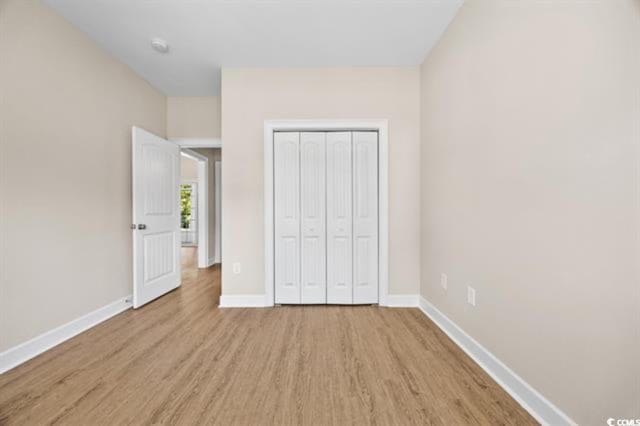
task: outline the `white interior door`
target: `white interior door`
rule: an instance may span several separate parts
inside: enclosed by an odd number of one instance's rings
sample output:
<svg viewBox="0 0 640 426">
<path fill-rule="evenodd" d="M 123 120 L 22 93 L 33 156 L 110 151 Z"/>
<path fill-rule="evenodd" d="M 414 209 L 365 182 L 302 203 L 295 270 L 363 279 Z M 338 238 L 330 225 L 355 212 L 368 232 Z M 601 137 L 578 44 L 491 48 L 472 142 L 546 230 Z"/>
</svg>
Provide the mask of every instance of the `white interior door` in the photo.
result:
<svg viewBox="0 0 640 426">
<path fill-rule="evenodd" d="M 275 304 L 301 304 L 300 273 L 301 266 L 300 247 L 300 158 L 299 154 L 300 134 L 296 132 L 276 132 L 274 136 L 274 191 L 275 259 Z"/>
<path fill-rule="evenodd" d="M 135 309 L 179 286 L 181 278 L 180 263 L 180 213 L 179 204 L 180 182 L 180 151 L 177 145 L 134 126 L 132 133 L 133 160 L 132 165 L 133 187 L 133 222 L 135 226 L 133 239 L 134 275 L 133 304 Z"/>
<path fill-rule="evenodd" d="M 353 132 L 353 217 L 353 304 L 359 304 L 378 303 L 378 177 L 377 132 L 369 132 Z"/>
<path fill-rule="evenodd" d="M 302 259 L 301 282 L 301 304 L 321 304 L 326 303 L 326 242 L 325 209 L 326 196 L 325 189 L 325 159 L 326 145 L 325 141 L 326 133 L 320 132 L 305 132 L 300 134 L 300 151 L 301 209 L 301 253 Z"/>
<path fill-rule="evenodd" d="M 327 166 L 327 187 L 326 191 L 327 229 L 327 304 L 353 304 L 352 235 L 352 161 L 351 132 L 331 132 L 326 135 L 327 154 L 326 158 Z"/>
</svg>

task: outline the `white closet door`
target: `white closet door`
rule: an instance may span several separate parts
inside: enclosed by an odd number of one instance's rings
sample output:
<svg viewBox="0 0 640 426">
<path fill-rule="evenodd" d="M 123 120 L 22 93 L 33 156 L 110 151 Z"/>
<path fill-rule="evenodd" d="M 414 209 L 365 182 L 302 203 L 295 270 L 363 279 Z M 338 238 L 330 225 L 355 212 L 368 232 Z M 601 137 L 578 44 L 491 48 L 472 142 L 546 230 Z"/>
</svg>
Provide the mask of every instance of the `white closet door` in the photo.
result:
<svg viewBox="0 0 640 426">
<path fill-rule="evenodd" d="M 325 207 L 326 203 L 325 182 L 325 161 L 326 145 L 325 141 L 326 133 L 318 132 L 300 133 L 301 191 L 301 236 L 302 266 L 301 277 L 302 293 L 301 298 L 303 304 L 321 304 L 326 303 L 326 244 Z"/>
<path fill-rule="evenodd" d="M 353 132 L 353 139 L 353 236 L 353 263 L 354 273 L 353 304 L 359 304 L 378 303 L 378 177 L 377 132 Z"/>
<path fill-rule="evenodd" d="M 327 304 L 353 304 L 352 237 L 352 165 L 351 132 L 331 132 L 326 135 L 327 155 L 327 293 Z"/>
<path fill-rule="evenodd" d="M 276 132 L 274 136 L 274 171 L 275 197 L 274 201 L 275 231 L 275 304 L 294 304 L 301 303 L 300 278 L 300 204 L 299 133 L 291 132 Z"/>
</svg>

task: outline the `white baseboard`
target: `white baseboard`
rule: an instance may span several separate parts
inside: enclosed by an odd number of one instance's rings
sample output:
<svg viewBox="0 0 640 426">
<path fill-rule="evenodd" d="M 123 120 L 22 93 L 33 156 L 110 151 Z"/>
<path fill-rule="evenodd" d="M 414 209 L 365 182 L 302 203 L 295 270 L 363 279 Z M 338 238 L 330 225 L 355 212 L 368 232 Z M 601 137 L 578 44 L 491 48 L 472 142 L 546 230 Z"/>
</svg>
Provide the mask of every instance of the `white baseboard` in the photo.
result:
<svg viewBox="0 0 640 426">
<path fill-rule="evenodd" d="M 219 308 L 239 308 L 256 307 L 260 307 L 273 306 L 266 303 L 266 295 L 262 294 L 249 294 L 245 295 L 221 295 Z"/>
<path fill-rule="evenodd" d="M 419 297 L 419 308 L 468 355 L 496 381 L 499 385 L 539 422 L 544 425 L 575 425 L 577 424 L 552 403 L 539 393 L 501 361 L 424 298 Z"/>
<path fill-rule="evenodd" d="M 131 296 L 126 296 L 72 321 L 47 332 L 25 342 L 0 353 L 0 374 L 12 369 L 63 342 L 116 315 L 132 307 Z"/>
<path fill-rule="evenodd" d="M 221 295 L 220 300 L 220 307 L 225 308 L 240 307 L 244 308 L 249 307 L 263 307 L 274 306 L 266 302 L 266 295 L 260 294 L 255 294 L 253 295 Z M 418 307 L 419 303 L 419 295 L 411 294 L 399 295 L 394 294 L 390 295 L 387 295 L 385 307 Z"/>
<path fill-rule="evenodd" d="M 207 266 L 205 267 L 210 267 L 214 265 L 216 262 L 215 263 L 215 258 L 209 258 L 207 262 Z"/>
<path fill-rule="evenodd" d="M 266 295 L 260 294 L 255 294 L 251 295 L 221 295 L 219 307 L 224 308 L 240 307 L 242 308 L 251 307 L 263 307 L 274 306 L 271 304 L 266 302 Z M 415 294 L 392 294 L 387 296 L 385 306 L 388 307 L 418 307 L 420 296 Z"/>
<path fill-rule="evenodd" d="M 386 302 L 385 306 L 390 307 L 418 307 L 419 303 L 419 295 L 415 294 L 388 294 L 386 297 Z"/>
</svg>

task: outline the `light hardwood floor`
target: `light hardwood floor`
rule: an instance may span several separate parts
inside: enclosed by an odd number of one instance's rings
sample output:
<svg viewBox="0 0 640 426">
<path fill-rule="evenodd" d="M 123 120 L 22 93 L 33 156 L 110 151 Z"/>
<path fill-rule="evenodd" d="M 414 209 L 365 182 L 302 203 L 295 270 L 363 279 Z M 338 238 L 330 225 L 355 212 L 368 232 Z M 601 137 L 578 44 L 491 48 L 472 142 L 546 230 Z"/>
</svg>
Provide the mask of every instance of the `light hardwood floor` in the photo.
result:
<svg viewBox="0 0 640 426">
<path fill-rule="evenodd" d="M 64 424 L 68 425 L 175 424 L 432 424 L 453 425 L 476 424 L 535 424 L 534 420 L 417 309 L 317 306 L 240 309 L 219 309 L 220 268 L 196 269 L 194 249 L 185 249 L 183 287 L 138 310 L 129 310 L 5 374 L 0 376 L 0 425 Z"/>
</svg>

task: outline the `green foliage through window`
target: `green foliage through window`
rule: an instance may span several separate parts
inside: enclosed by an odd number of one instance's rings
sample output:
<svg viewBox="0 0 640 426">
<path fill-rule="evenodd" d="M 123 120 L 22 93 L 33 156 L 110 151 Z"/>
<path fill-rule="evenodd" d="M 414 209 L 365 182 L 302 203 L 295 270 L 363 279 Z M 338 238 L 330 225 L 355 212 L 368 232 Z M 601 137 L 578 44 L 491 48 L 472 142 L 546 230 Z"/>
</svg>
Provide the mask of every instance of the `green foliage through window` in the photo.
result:
<svg viewBox="0 0 640 426">
<path fill-rule="evenodd" d="M 181 197 L 180 201 L 181 215 L 181 229 L 190 229 L 190 223 L 191 219 L 192 185 L 181 185 Z"/>
</svg>

